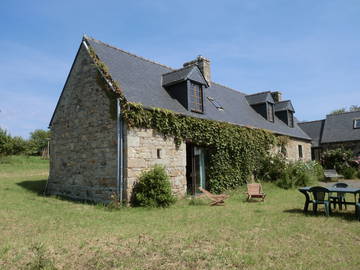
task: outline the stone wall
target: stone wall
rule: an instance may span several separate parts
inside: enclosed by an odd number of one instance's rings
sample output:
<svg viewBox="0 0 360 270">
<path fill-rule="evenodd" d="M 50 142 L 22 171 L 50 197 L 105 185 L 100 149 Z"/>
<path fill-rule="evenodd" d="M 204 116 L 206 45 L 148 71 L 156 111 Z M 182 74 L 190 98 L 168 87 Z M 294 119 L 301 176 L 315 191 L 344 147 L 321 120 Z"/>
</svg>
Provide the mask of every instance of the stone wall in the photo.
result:
<svg viewBox="0 0 360 270">
<path fill-rule="evenodd" d="M 286 145 L 287 159 L 291 161 L 295 161 L 300 159 L 299 155 L 299 151 L 298 146 L 300 145 L 302 146 L 302 150 L 303 156 L 301 159 L 302 160 L 307 161 L 311 160 L 311 144 L 312 143 L 301 140 L 299 140 L 294 138 L 290 138 L 288 144 Z"/>
<path fill-rule="evenodd" d="M 306 161 L 311 160 L 311 143 L 306 141 L 293 138 L 289 138 L 287 143 L 285 147 L 286 151 L 285 149 L 286 156 L 289 161 L 296 161 L 302 159 L 300 160 Z M 272 148 L 272 153 L 276 153 L 283 152 L 281 148 L 276 146 L 273 150 Z M 302 147 L 302 150 L 303 156 L 301 159 L 299 156 L 299 145 L 303 146 Z"/>
<path fill-rule="evenodd" d="M 84 46 L 81 45 L 58 105 L 51 127 L 52 135 L 50 143 L 50 172 L 47 193 L 64 196 L 76 199 L 96 201 L 107 201 L 110 197 L 111 193 L 116 191 L 116 151 L 117 147 L 116 132 L 116 121 L 111 119 L 109 111 L 109 100 L 104 91 L 97 83 L 98 73 Z"/>
<path fill-rule="evenodd" d="M 186 146 L 184 142 L 177 148 L 172 137 L 167 138 L 157 133 L 152 129 L 145 129 L 131 128 L 126 131 L 125 140 L 125 188 L 127 191 L 126 197 L 130 199 L 132 189 L 140 174 L 145 170 L 147 170 L 156 164 L 160 164 L 165 165 L 167 172 L 170 177 L 173 192 L 178 196 L 184 196 L 186 192 Z"/>
</svg>

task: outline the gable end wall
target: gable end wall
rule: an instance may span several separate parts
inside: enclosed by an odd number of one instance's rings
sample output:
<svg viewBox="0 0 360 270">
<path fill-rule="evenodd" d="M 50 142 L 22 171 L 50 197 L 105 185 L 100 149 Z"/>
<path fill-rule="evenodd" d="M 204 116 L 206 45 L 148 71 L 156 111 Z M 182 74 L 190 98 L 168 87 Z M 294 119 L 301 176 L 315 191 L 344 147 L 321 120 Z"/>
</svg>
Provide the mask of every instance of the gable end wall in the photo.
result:
<svg viewBox="0 0 360 270">
<path fill-rule="evenodd" d="M 58 195 L 82 200 L 99 201 L 108 201 L 112 192 L 116 192 L 116 151 L 117 147 L 116 132 L 116 121 L 111 119 L 109 111 L 110 102 L 103 89 L 98 85 L 97 80 L 99 74 L 86 50 L 82 45 L 75 60 L 72 70 L 64 89 L 53 119 L 51 130 L 52 136 L 50 143 L 50 171 L 47 194 Z"/>
</svg>

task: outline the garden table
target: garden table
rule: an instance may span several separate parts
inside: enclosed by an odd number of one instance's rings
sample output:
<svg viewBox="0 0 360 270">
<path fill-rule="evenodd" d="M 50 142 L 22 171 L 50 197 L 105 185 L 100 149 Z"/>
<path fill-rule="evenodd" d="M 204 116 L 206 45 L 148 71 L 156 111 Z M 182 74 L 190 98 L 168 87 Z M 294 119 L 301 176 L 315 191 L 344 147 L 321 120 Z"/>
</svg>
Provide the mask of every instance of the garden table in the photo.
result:
<svg viewBox="0 0 360 270">
<path fill-rule="evenodd" d="M 327 187 L 327 189 L 331 192 L 343 193 L 345 194 L 347 193 L 354 194 L 354 202 L 347 202 L 343 204 L 350 205 L 356 205 L 356 194 L 360 193 L 360 188 L 355 188 L 349 187 L 343 188 L 331 187 Z M 309 203 L 311 202 L 310 197 L 309 191 L 311 187 L 301 187 L 303 188 L 299 188 L 298 190 L 305 195 L 305 199 L 304 212 L 307 212 Z M 360 199 L 359 197 L 359 201 L 360 203 Z"/>
</svg>

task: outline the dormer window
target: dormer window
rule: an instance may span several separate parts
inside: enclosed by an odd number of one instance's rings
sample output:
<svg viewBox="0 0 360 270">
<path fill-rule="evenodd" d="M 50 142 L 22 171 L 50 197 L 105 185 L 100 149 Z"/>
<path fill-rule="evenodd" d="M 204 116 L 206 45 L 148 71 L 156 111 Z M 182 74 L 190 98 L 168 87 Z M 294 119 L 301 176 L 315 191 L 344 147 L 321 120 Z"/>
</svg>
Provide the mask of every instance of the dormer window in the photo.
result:
<svg viewBox="0 0 360 270">
<path fill-rule="evenodd" d="M 274 105 L 272 103 L 268 103 L 267 106 L 267 117 L 268 121 L 273 122 L 274 122 Z"/>
<path fill-rule="evenodd" d="M 274 101 L 270 91 L 266 91 L 268 92 L 263 92 L 250 95 L 247 95 L 246 98 L 249 104 L 255 111 L 261 115 L 267 120 L 271 122 L 274 122 Z"/>
<path fill-rule="evenodd" d="M 200 113 L 204 113 L 204 88 L 209 86 L 198 66 L 194 65 L 191 65 L 162 75 L 162 84 L 164 88 L 168 91 L 168 93 L 189 111 Z"/>
<path fill-rule="evenodd" d="M 192 93 L 191 99 L 192 97 L 191 106 L 191 110 L 195 112 L 203 113 L 203 92 L 202 85 L 194 83 L 191 82 L 191 95 Z"/>
<path fill-rule="evenodd" d="M 289 127 L 292 128 L 294 127 L 294 117 L 293 115 L 295 111 L 292 105 L 290 100 L 285 100 L 287 101 L 280 101 L 275 103 L 275 113 L 277 117 Z"/>
</svg>

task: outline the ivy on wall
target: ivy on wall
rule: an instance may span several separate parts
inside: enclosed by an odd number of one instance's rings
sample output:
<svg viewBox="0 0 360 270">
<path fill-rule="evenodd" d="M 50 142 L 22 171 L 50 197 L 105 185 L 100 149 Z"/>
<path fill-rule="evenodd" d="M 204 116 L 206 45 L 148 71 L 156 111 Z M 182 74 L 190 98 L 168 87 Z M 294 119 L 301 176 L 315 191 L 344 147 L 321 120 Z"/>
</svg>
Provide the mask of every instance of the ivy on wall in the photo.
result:
<svg viewBox="0 0 360 270">
<path fill-rule="evenodd" d="M 110 113 L 112 117 L 116 119 L 116 99 L 119 98 L 122 112 L 122 117 L 127 123 L 129 127 L 146 128 L 150 128 L 154 129 L 165 137 L 173 137 L 177 146 L 184 142 L 190 142 L 198 146 L 206 147 L 208 156 L 207 158 L 206 175 L 208 187 L 212 192 L 221 192 L 227 189 L 234 188 L 246 182 L 258 166 L 261 160 L 277 142 L 276 136 L 270 132 L 265 130 L 239 126 L 228 123 L 196 118 L 182 115 L 165 109 L 153 108 L 145 108 L 140 104 L 128 102 L 122 93 L 120 85 L 113 80 L 106 65 L 102 62 L 93 49 L 89 45 L 89 52 L 100 73 L 98 80 L 99 85 L 105 90 L 110 102 Z"/>
</svg>

